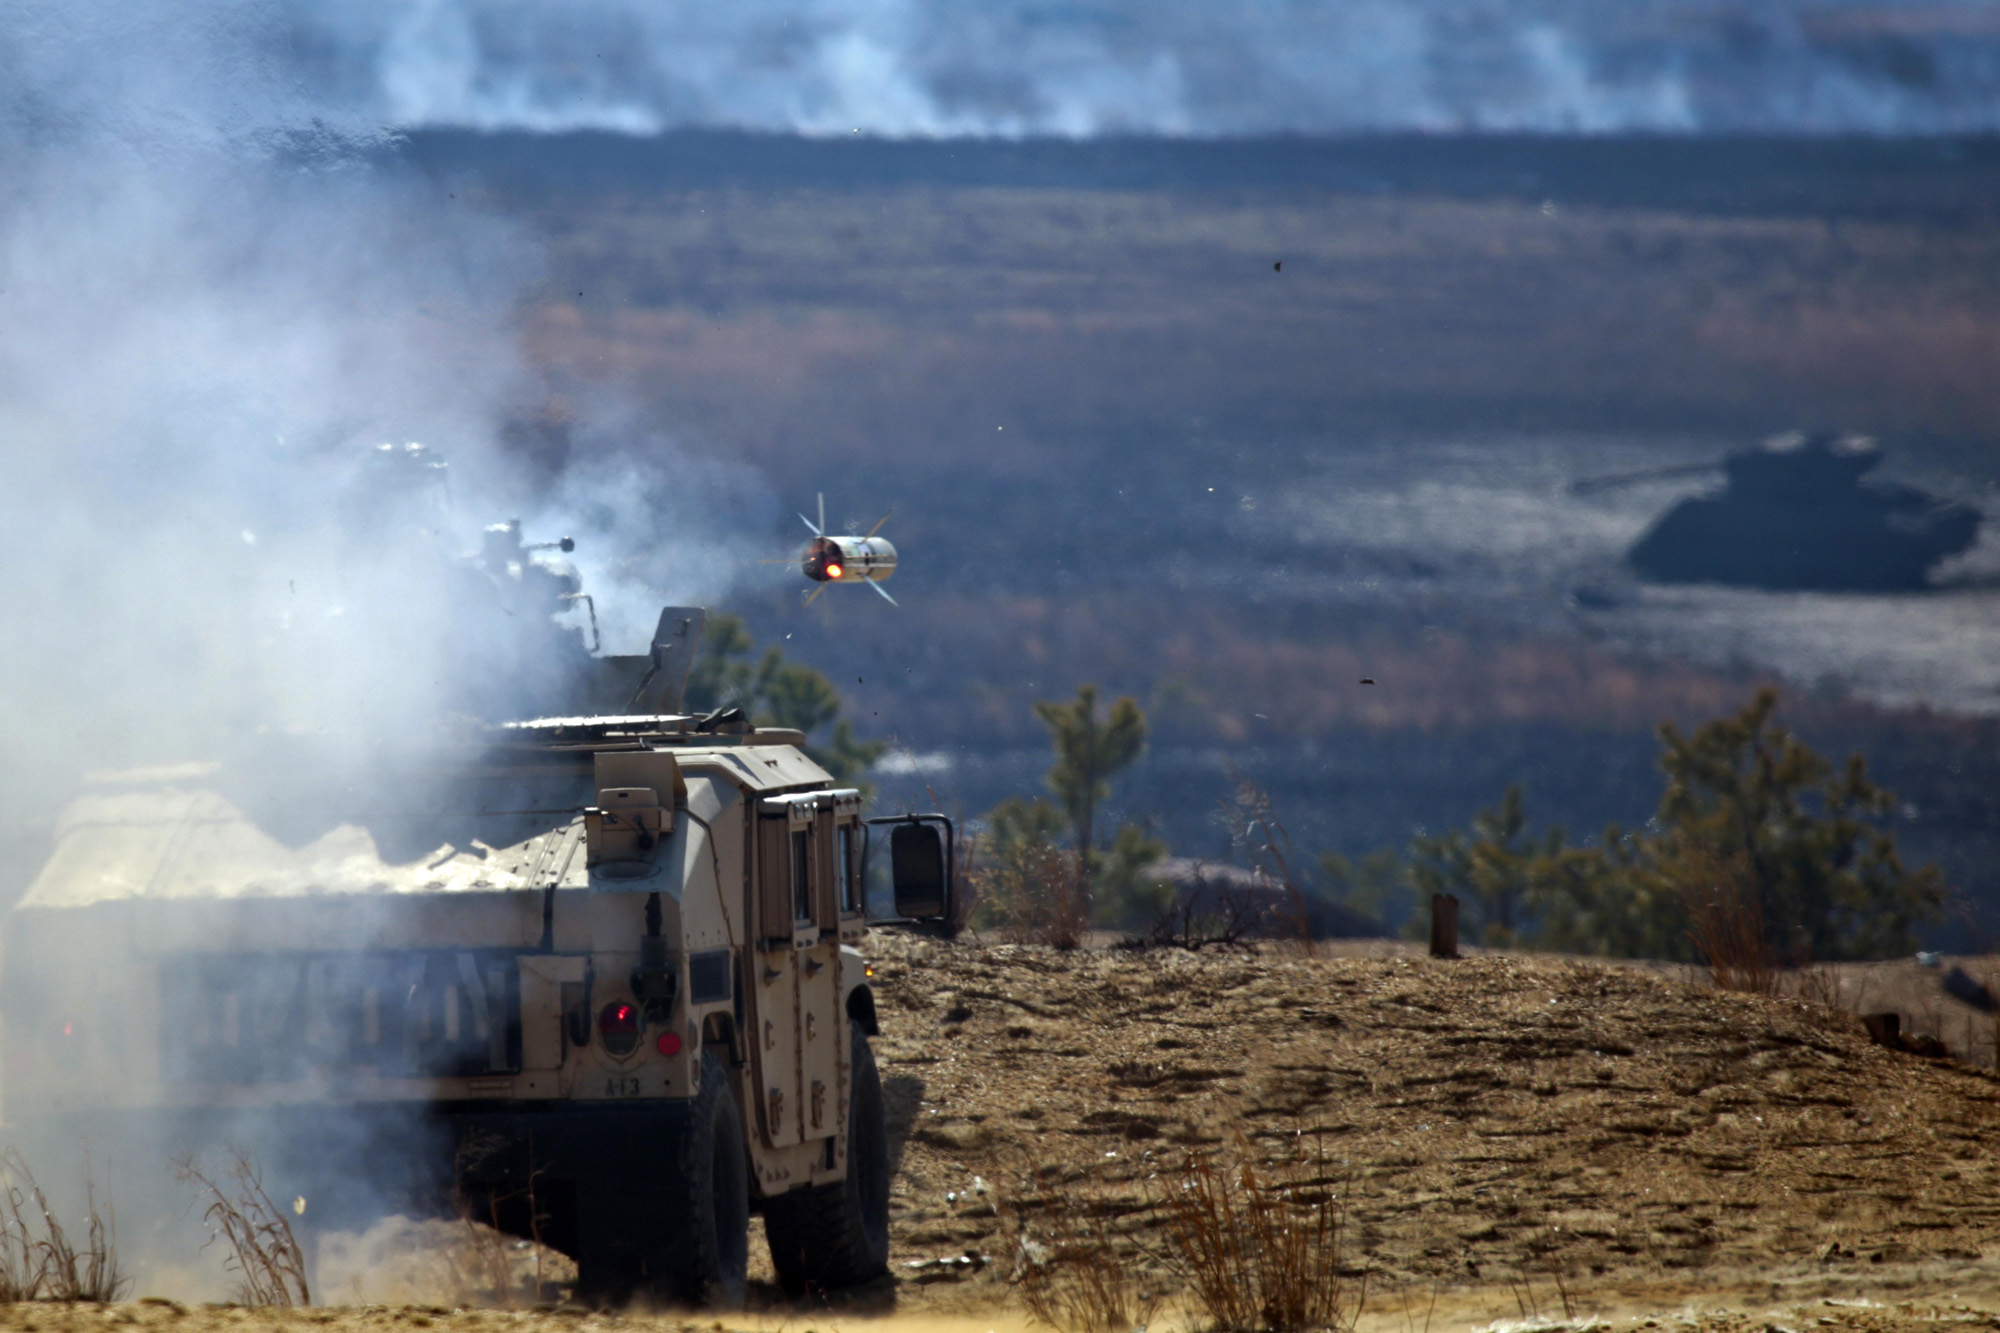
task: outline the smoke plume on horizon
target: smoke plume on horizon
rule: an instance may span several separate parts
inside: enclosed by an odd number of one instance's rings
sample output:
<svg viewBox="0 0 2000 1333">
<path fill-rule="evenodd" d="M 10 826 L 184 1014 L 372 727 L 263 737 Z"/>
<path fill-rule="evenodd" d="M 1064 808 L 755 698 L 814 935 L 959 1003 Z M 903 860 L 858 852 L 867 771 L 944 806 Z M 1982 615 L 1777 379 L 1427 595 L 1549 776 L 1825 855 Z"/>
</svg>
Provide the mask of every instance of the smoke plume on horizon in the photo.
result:
<svg viewBox="0 0 2000 1333">
<path fill-rule="evenodd" d="M 595 129 L 647 135 L 674 128 L 730 128 L 789 133 L 911 136 L 1338 134 L 1387 130 L 1927 135 L 2000 129 L 2000 18 L 1973 0 L 1623 0 L 1359 0 L 1320 6 L 1277 0 L 1015 0 L 977 7 L 934 0 L 749 0 L 721 7 L 644 5 L 631 0 L 580 0 L 553 7 L 516 0 L 330 0 L 281 10 L 296 82 L 337 116 L 361 115 L 401 128 L 445 127 L 538 132 Z"/>
</svg>

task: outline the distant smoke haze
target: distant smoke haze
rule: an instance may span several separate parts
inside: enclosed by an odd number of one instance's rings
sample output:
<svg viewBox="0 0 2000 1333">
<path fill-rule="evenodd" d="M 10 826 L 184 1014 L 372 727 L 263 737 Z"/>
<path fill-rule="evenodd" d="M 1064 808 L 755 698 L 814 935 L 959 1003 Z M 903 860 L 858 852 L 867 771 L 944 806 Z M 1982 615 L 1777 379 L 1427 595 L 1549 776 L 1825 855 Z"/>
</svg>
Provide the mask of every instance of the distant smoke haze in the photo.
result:
<svg viewBox="0 0 2000 1333">
<path fill-rule="evenodd" d="M 1982 0 L 1617 0 L 1355 0 L 1311 5 L 1288 0 L 1003 0 L 977 6 L 943 0 L 750 0 L 716 7 L 585 0 L 550 5 L 514 0 L 295 0 L 274 16 L 291 77 L 333 116 L 398 126 L 530 131 L 597 129 L 646 134 L 683 126 L 890 136 L 1024 136 L 1317 134 L 1380 130 L 1712 133 L 1725 132 L 1928 134 L 2000 129 L 2000 14 Z"/>
</svg>

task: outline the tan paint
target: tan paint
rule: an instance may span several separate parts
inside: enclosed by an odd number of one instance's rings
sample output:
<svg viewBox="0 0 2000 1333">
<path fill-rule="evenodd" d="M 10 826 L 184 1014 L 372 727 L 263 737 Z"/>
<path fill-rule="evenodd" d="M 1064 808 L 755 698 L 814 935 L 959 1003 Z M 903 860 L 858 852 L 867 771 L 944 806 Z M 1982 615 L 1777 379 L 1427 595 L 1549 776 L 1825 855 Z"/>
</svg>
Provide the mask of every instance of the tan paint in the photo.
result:
<svg viewBox="0 0 2000 1333">
<path fill-rule="evenodd" d="M 445 842 L 414 860 L 390 861 L 368 828 L 346 823 L 288 847 L 189 769 L 131 776 L 79 798 L 60 818 L 54 852 L 5 924 L 8 966 L 30 972 L 38 1014 L 7 1013 L 4 1047 L 6 1117 L 61 1115 L 66 1108 L 236 1108 L 436 1101 L 620 1100 L 687 1097 L 694 1092 L 705 1020 L 735 1017 L 730 999 L 692 1005 L 685 960 L 695 951 L 730 950 L 744 1004 L 746 1065 L 732 1072 L 758 1186 L 765 1194 L 844 1175 L 850 1080 L 845 996 L 861 979 L 858 956 L 842 948 L 866 927 L 837 897 L 836 829 L 859 818 L 858 795 L 832 792 L 829 776 L 797 748 L 749 739 L 577 755 L 581 809 L 554 810 L 531 828 L 512 810 L 468 817 L 477 829 L 512 832 Z M 310 1052 L 341 1050 L 332 1023 L 393 1065 L 399 1038 L 389 1018 L 397 1002 L 434 1004 L 444 1038 L 472 1042 L 504 1000 L 485 983 L 506 967 L 518 978 L 520 1068 L 463 1077 L 406 1077 L 385 1066 L 313 1064 L 286 1081 L 189 1080 L 165 1068 L 168 1047 L 223 1057 L 276 1034 Z M 681 980 L 671 1024 L 683 1042 L 678 1056 L 661 1055 L 654 1026 L 630 1056 L 609 1055 L 595 1029 L 600 1010 L 631 995 L 649 898 L 657 893 L 668 961 Z M 330 960 L 420 956 L 421 987 L 402 978 L 333 999 Z M 237 958 L 268 958 L 292 1009 L 232 989 Z M 169 974 L 224 978 L 192 993 L 193 1013 L 168 1013 Z M 803 836 L 811 887 L 803 913 L 794 912 L 792 834 Z M 545 904 L 553 897 L 551 952 L 542 952 Z M 589 1032 L 584 1046 L 571 1041 L 572 1021 Z"/>
</svg>

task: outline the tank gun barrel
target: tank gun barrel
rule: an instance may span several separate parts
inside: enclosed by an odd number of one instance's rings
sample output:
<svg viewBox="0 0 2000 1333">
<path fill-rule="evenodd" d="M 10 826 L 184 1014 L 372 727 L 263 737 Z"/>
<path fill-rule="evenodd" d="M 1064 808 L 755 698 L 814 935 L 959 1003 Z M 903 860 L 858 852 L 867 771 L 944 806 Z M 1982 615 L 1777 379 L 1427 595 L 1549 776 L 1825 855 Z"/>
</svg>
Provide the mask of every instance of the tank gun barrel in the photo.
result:
<svg viewBox="0 0 2000 1333">
<path fill-rule="evenodd" d="M 1578 480 L 1570 483 L 1564 489 L 1567 494 L 1578 496 L 1589 495 L 1645 482 L 1694 476 L 1721 471 L 1723 466 L 1719 461 L 1665 466 Z"/>
</svg>

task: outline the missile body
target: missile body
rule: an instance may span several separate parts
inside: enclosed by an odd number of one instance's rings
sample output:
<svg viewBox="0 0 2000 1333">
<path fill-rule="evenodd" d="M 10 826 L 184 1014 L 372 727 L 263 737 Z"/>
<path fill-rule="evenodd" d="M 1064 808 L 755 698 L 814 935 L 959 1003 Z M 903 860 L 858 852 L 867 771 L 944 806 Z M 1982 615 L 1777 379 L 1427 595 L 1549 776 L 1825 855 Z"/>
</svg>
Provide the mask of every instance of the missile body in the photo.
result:
<svg viewBox="0 0 2000 1333">
<path fill-rule="evenodd" d="M 897 566 L 897 551 L 888 540 L 880 537 L 836 536 L 819 536 L 807 547 L 800 566 L 807 578 L 820 583 L 883 583 L 893 575 Z"/>
</svg>

